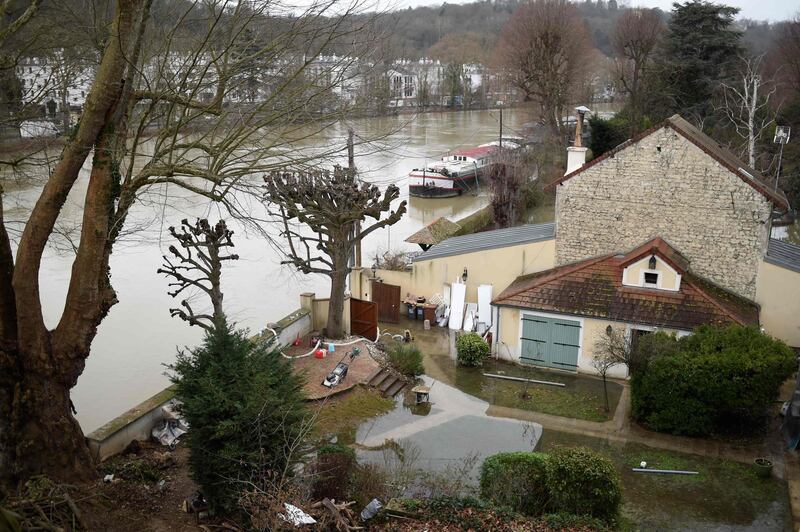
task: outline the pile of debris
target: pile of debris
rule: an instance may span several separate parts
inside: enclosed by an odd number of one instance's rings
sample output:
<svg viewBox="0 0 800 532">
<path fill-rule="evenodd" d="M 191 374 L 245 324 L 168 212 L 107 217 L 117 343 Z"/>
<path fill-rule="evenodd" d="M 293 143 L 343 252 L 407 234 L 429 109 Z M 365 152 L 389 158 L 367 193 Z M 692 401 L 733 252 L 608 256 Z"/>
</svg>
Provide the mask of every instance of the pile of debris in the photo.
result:
<svg viewBox="0 0 800 532">
<path fill-rule="evenodd" d="M 88 530 L 91 528 L 86 524 L 74 498 L 67 492 L 72 486 L 57 484 L 42 475 L 30 479 L 18 496 L 9 499 L 4 502 L 4 507 L 0 508 L 0 530 Z"/>
</svg>

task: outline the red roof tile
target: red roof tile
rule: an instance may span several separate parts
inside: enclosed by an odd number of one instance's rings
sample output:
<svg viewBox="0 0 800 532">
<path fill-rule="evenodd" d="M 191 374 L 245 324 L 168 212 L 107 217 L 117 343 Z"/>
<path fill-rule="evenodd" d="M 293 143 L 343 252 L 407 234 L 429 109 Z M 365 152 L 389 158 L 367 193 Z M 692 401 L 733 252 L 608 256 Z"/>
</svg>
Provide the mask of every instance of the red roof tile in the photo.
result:
<svg viewBox="0 0 800 532">
<path fill-rule="evenodd" d="M 726 324 L 758 325 L 759 308 L 755 303 L 732 293 L 686 270 L 685 258 L 662 239 L 656 238 L 625 255 L 606 255 L 519 277 L 492 301 L 494 305 L 552 312 L 681 330 L 691 330 L 702 324 Z M 637 257 L 645 256 L 651 252 L 668 262 L 682 275 L 680 291 L 622 286 L 622 270 Z"/>
</svg>

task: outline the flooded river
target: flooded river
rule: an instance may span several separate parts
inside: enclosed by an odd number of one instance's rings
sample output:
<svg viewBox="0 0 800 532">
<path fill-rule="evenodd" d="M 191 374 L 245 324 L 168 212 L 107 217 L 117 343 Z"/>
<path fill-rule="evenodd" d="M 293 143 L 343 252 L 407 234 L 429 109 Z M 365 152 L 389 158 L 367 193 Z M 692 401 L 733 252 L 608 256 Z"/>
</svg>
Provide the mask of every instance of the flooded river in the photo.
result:
<svg viewBox="0 0 800 532">
<path fill-rule="evenodd" d="M 87 433 L 168 385 L 163 364 L 173 362 L 177 347 L 197 345 L 201 331 L 169 316 L 168 309 L 176 303 L 166 295 L 167 280 L 155 273 L 171 240 L 166 228 L 186 217 L 206 216 L 214 220 L 227 215 L 205 200 L 173 188 L 152 190 L 135 209 L 127 225 L 134 230 L 115 249 L 112 259 L 112 280 L 120 300 L 101 325 L 85 370 L 72 394 L 82 427 Z M 356 163 L 364 179 L 384 186 L 393 182 L 401 188 L 401 199 L 409 199 L 408 213 L 396 226 L 373 233 L 363 245 L 364 264 L 369 265 L 375 253 L 387 249 L 415 249 L 402 240 L 440 215 L 456 220 L 477 210 L 489 202 L 484 189 L 477 194 L 448 199 L 408 198 L 407 172 L 439 157 L 451 149 L 488 142 L 498 137 L 498 111 L 476 111 L 376 118 L 335 125 L 305 142 L 320 145 L 341 145 L 344 151 L 347 127 L 352 126 L 359 138 L 377 138 L 390 132 L 382 141 L 358 145 Z M 226 266 L 224 274 L 225 304 L 230 317 L 242 326 L 257 332 L 267 323 L 279 319 L 299 306 L 299 293 L 309 290 L 326 296 L 330 287 L 327 277 L 315 275 L 304 277 L 281 265 L 281 252 L 267 243 L 263 237 L 234 223 L 236 248 L 242 259 Z M 41 273 L 42 301 L 48 326 L 55 326 L 63 307 L 73 255 L 68 241 L 60 237 L 57 248 L 49 249 Z M 25 221 L 40 187 L 22 186 L 15 189 L 6 186 L 6 214 L 9 219 Z M 59 223 L 66 230 L 79 225 L 88 174 L 84 171 L 63 212 Z M 514 134 L 530 118 L 524 110 L 505 110 L 504 122 L 507 134 Z"/>
<path fill-rule="evenodd" d="M 128 222 L 129 233 L 117 244 L 112 259 L 112 281 L 120 300 L 101 325 L 85 370 L 72 394 L 78 418 L 87 433 L 164 388 L 168 384 L 163 365 L 173 362 L 177 347 L 198 345 L 201 331 L 169 316 L 169 308 L 177 303 L 166 295 L 167 280 L 155 273 L 171 241 L 167 228 L 180 223 L 181 218 L 208 217 L 213 220 L 227 216 L 219 207 L 173 187 L 149 191 L 136 206 Z M 457 220 L 483 207 L 489 201 L 485 190 L 451 199 L 408 198 L 407 172 L 452 150 L 496 140 L 499 127 L 498 110 L 374 118 L 335 125 L 303 143 L 309 147 L 342 145 L 342 164 L 348 126 L 354 129 L 358 138 L 382 138 L 379 142 L 364 143 L 356 147 L 356 164 L 364 179 L 385 186 L 393 182 L 401 188 L 401 199 L 409 200 L 408 213 L 398 224 L 370 235 L 363 245 L 364 264 L 369 266 L 375 253 L 388 249 L 418 249 L 402 240 L 440 215 Z M 329 290 L 329 278 L 317 275 L 303 276 L 280 264 L 281 252 L 260 235 L 233 222 L 237 252 L 242 259 L 226 266 L 223 278 L 228 315 L 241 326 L 259 331 L 269 322 L 276 321 L 299 306 L 299 294 L 309 290 L 325 296 Z M 47 324 L 54 327 L 62 311 L 73 257 L 68 239 L 58 238 L 58 245 L 48 250 L 41 272 L 42 300 Z M 6 184 L 5 206 L 7 219 L 25 221 L 40 187 Z M 59 221 L 65 231 L 79 226 L 88 174 L 84 172 L 72 193 Z M 505 110 L 504 123 L 506 135 L 520 134 L 523 123 L 532 120 L 528 110 Z M 528 222 L 539 223 L 553 219 L 553 206 L 545 206 L 530 214 Z M 783 229 L 790 239 L 797 236 L 797 228 Z M 266 228 L 279 243 L 277 228 Z M 260 209 L 254 201 L 251 208 Z"/>
</svg>

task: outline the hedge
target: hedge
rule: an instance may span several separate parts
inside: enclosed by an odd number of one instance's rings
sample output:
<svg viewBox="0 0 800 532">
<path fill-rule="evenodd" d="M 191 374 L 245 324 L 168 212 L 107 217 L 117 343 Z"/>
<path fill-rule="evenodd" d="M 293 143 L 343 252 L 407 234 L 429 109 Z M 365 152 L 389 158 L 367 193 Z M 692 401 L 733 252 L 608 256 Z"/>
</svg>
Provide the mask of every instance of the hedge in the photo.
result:
<svg viewBox="0 0 800 532">
<path fill-rule="evenodd" d="M 490 349 L 488 343 L 484 340 L 477 333 L 472 332 L 460 335 L 456 341 L 457 359 L 458 363 L 465 366 L 474 367 L 481 366 L 484 360 L 489 354 Z"/>
<path fill-rule="evenodd" d="M 619 477 L 610 460 L 589 449 L 578 447 L 574 448 L 557 448 L 549 454 L 529 452 L 509 452 L 496 454 L 487 458 L 482 467 L 480 482 L 481 496 L 497 505 L 508 507 L 515 511 L 532 516 L 542 515 L 547 513 L 583 515 L 612 522 L 618 514 L 621 502 L 621 493 Z"/>
<path fill-rule="evenodd" d="M 527 515 L 537 515 L 543 512 L 547 505 L 549 498 L 545 477 L 545 467 L 547 456 L 541 453 L 525 452 L 506 452 L 490 456 L 483 462 L 480 480 L 481 497 L 500 506 L 508 507 Z"/>
<path fill-rule="evenodd" d="M 570 448 L 558 447 L 551 452 L 546 463 L 546 477 L 552 505 L 557 512 L 564 512 L 576 515 L 585 515 L 606 520 L 613 520 L 618 514 L 621 502 L 621 491 L 619 477 L 613 465 L 609 459 L 589 449 L 580 447 Z"/>
<path fill-rule="evenodd" d="M 732 326 L 724 328 L 704 326 L 697 329 L 692 335 L 672 340 L 676 348 L 670 352 L 652 357 L 644 370 L 632 378 L 632 411 L 634 418 L 653 430 L 677 434 L 699 436 L 732 430 L 751 431 L 759 427 L 770 406 L 777 397 L 781 385 L 797 368 L 796 356 L 789 347 L 751 327 Z"/>
</svg>

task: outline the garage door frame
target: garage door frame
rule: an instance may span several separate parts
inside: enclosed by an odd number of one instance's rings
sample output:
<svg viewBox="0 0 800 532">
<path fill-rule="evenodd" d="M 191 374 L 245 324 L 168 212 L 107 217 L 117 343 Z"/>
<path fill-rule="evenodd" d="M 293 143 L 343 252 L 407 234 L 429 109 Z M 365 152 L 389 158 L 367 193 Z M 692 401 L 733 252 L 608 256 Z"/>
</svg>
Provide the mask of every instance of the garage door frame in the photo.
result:
<svg viewBox="0 0 800 532">
<path fill-rule="evenodd" d="M 519 338 L 519 358 L 520 362 L 552 369 L 559 369 L 571 372 L 577 372 L 580 366 L 583 348 L 583 337 L 585 329 L 584 319 L 579 317 L 533 311 L 520 311 L 518 338 Z M 578 323 L 579 327 L 578 340 L 578 346 L 576 364 L 574 367 L 566 365 L 550 364 L 544 362 L 541 364 L 537 364 L 528 360 L 523 360 L 524 347 L 523 340 L 523 334 L 525 319 L 526 317 L 533 318 L 544 318 L 548 320 L 559 320 Z"/>
</svg>

